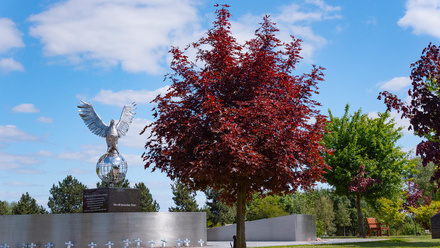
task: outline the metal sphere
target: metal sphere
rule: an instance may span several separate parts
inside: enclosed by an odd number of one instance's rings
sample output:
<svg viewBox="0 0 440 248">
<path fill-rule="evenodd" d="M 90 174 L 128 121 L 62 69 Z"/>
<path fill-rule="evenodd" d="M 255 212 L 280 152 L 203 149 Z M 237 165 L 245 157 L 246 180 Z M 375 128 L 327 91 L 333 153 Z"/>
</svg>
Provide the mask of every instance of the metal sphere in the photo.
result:
<svg viewBox="0 0 440 248">
<path fill-rule="evenodd" d="M 123 180 L 127 173 L 127 163 L 125 159 L 119 154 L 115 153 L 107 153 L 100 157 L 97 163 L 96 168 L 96 172 L 99 178 L 104 182 L 108 184 L 113 185 Z"/>
</svg>

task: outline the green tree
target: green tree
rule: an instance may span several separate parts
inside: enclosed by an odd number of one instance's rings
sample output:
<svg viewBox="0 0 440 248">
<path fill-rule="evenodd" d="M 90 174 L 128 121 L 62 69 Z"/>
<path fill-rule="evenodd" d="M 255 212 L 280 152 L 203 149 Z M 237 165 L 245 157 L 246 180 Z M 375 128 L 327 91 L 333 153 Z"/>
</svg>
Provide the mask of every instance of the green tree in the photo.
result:
<svg viewBox="0 0 440 248">
<path fill-rule="evenodd" d="M 432 162 L 427 164 L 428 165 L 424 166 L 421 159 L 417 159 L 417 165 L 415 169 L 415 172 L 410 175 L 409 174 L 409 178 L 413 178 L 415 183 L 419 184 L 419 189 L 423 191 L 423 195 L 426 196 L 431 196 L 433 201 L 434 200 L 440 200 L 440 191 L 436 191 L 437 186 L 437 182 L 435 181 L 431 182 L 431 178 L 433 174 L 434 174 L 436 170 L 436 166 Z"/>
<path fill-rule="evenodd" d="M 344 230 L 343 234 L 346 236 L 346 227 L 350 226 L 351 224 L 350 212 L 349 211 L 347 208 L 348 203 L 347 205 L 344 201 L 340 201 L 337 205 L 337 209 L 335 215 L 335 221 L 336 225 L 342 227 Z"/>
<path fill-rule="evenodd" d="M 285 206 L 285 210 L 290 214 L 314 214 L 314 201 L 315 197 L 314 192 L 298 192 L 294 194 L 289 194 L 285 197 L 281 199 L 281 201 L 284 205 Z"/>
<path fill-rule="evenodd" d="M 249 221 L 267 218 L 277 217 L 287 215 L 289 213 L 285 211 L 284 207 L 280 201 L 281 196 L 275 195 L 271 195 L 265 194 L 261 195 L 259 194 L 255 194 L 252 201 L 247 204 L 246 215 L 246 219 Z"/>
<path fill-rule="evenodd" d="M 119 188 L 130 188 L 130 182 L 125 178 L 124 180 L 120 181 L 112 186 L 112 187 Z M 101 181 L 96 184 L 97 188 L 111 187 L 110 186 L 109 184 L 102 181 Z"/>
<path fill-rule="evenodd" d="M 430 217 L 439 212 L 440 206 L 440 201 L 432 201 L 431 203 L 423 206 L 419 206 L 418 208 L 413 207 L 409 207 L 411 211 L 415 214 L 417 222 L 418 220 L 426 230 L 427 229 L 431 230 L 431 224 Z"/>
<path fill-rule="evenodd" d="M 362 197 L 371 201 L 377 200 L 381 197 L 391 197 L 399 192 L 403 182 L 403 178 L 410 172 L 411 167 L 406 155 L 396 143 L 402 137 L 401 128 L 397 128 L 394 120 L 390 119 L 389 113 L 379 113 L 377 118 L 369 118 L 366 114 L 362 114 L 361 108 L 353 114 L 349 114 L 349 106 L 347 103 L 344 115 L 340 118 L 333 116 L 329 109 L 329 123 L 327 126 L 327 132 L 323 139 L 323 144 L 329 149 L 333 150 L 333 155 L 325 154 L 325 161 L 331 167 L 324 176 L 329 184 L 335 187 L 336 194 L 347 195 L 353 194 L 357 195 L 358 216 L 359 234 L 364 236 L 362 221 L 361 201 Z M 366 187 L 364 192 L 356 190 L 349 191 L 355 178 L 359 175 L 362 166 L 362 177 L 366 179 L 370 178 L 376 182 L 369 187 Z"/>
<path fill-rule="evenodd" d="M 134 187 L 140 190 L 140 201 L 141 211 L 144 212 L 158 212 L 160 208 L 159 204 L 153 198 L 150 192 L 150 191 L 143 182 L 139 182 L 141 183 L 136 183 Z"/>
<path fill-rule="evenodd" d="M 399 228 L 403 226 L 405 219 L 406 214 L 403 210 L 403 206 L 402 206 L 404 202 L 402 198 L 398 197 L 394 197 L 398 199 L 394 199 L 380 198 L 378 201 L 378 205 L 379 205 L 377 213 L 379 214 L 379 218 L 380 222 L 387 223 L 389 224 L 390 228 L 394 228 L 396 232 L 396 235 L 398 235 Z"/>
<path fill-rule="evenodd" d="M 167 210 L 170 212 L 198 212 L 199 210 L 198 205 L 195 199 L 195 191 L 191 190 L 186 186 L 179 182 L 175 182 L 177 183 L 171 184 L 172 192 L 174 196 L 172 198 L 176 206 L 175 207 L 171 207 Z"/>
<path fill-rule="evenodd" d="M 323 236 L 324 234 L 331 235 L 335 232 L 336 228 L 334 222 L 335 214 L 333 205 L 333 201 L 327 196 L 326 195 L 322 195 L 322 196 L 315 199 L 314 202 L 314 213 L 316 216 L 317 235 L 319 236 Z"/>
<path fill-rule="evenodd" d="M 88 187 L 81 183 L 75 178 L 70 175 L 68 175 L 62 182 L 58 182 L 58 185 L 53 184 L 53 185 L 49 192 L 51 196 L 49 197 L 48 206 L 53 214 L 66 213 L 81 213 L 83 205 L 83 191 Z"/>
<path fill-rule="evenodd" d="M 17 204 L 13 206 L 12 213 L 14 215 L 18 215 L 37 214 L 45 214 L 49 213 L 43 208 L 43 206 L 37 204 L 35 199 L 33 198 L 26 192 L 27 193 L 23 194 Z"/>
<path fill-rule="evenodd" d="M 0 201 L 0 215 L 5 215 L 9 214 L 9 210 L 8 203 L 5 201 Z"/>
<path fill-rule="evenodd" d="M 230 224 L 234 222 L 236 217 L 235 209 L 222 202 L 219 196 L 219 192 L 216 191 L 211 188 L 204 191 L 206 198 L 207 213 L 207 217 L 208 227 L 222 226 L 226 224 Z"/>
</svg>

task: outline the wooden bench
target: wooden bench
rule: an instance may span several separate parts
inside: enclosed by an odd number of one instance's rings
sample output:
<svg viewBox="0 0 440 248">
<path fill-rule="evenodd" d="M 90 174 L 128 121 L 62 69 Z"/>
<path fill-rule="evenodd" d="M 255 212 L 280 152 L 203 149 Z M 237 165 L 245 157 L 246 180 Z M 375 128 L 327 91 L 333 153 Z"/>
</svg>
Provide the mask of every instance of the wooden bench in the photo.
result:
<svg viewBox="0 0 440 248">
<path fill-rule="evenodd" d="M 383 231 L 386 230 L 387 232 L 387 236 L 390 236 L 390 232 L 388 223 L 383 223 L 377 222 L 376 218 L 366 218 L 368 227 L 368 236 L 372 236 L 370 235 L 374 232 L 376 232 L 377 236 L 381 236 L 383 235 Z"/>
</svg>

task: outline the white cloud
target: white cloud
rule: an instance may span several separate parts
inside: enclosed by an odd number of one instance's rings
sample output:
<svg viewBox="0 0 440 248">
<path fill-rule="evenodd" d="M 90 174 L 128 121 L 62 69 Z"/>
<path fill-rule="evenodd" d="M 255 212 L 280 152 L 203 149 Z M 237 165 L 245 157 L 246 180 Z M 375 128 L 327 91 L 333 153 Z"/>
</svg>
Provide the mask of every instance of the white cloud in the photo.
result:
<svg viewBox="0 0 440 248">
<path fill-rule="evenodd" d="M 277 37 L 284 42 L 291 42 L 290 34 L 300 39 L 304 42 L 301 45 L 302 48 L 301 55 L 307 62 L 311 62 L 314 54 L 316 50 L 321 48 L 327 44 L 327 40 L 322 36 L 315 34 L 311 26 L 312 22 L 320 22 L 331 19 L 338 19 L 342 18 L 339 14 L 341 7 L 327 5 L 324 1 L 318 0 L 307 0 L 300 4 L 294 3 L 290 5 L 286 5 L 279 8 L 281 12 L 275 13 L 270 13 L 271 20 L 277 24 L 277 28 L 281 31 L 277 32 Z M 262 22 L 262 17 L 248 14 L 231 23 L 231 30 L 239 43 L 242 43 L 254 37 L 255 30 L 259 27 L 258 23 Z"/>
<path fill-rule="evenodd" d="M 47 157 L 53 157 L 54 155 L 54 153 L 50 151 L 49 151 L 42 150 L 37 153 L 38 156 Z"/>
<path fill-rule="evenodd" d="M 106 146 L 101 144 L 101 145 L 88 144 L 86 145 L 81 145 L 81 151 L 75 152 L 64 152 L 57 154 L 57 158 L 62 160 L 79 161 L 83 161 L 88 163 L 95 164 L 102 155 L 105 154 L 106 150 Z"/>
<path fill-rule="evenodd" d="M 119 141 L 119 143 L 125 146 L 134 148 L 138 148 L 143 149 L 144 146 L 147 140 L 148 134 L 139 135 L 139 134 L 145 127 L 147 125 L 151 123 L 151 121 L 144 119 L 134 119 L 132 123 L 126 136 L 121 138 Z"/>
<path fill-rule="evenodd" d="M 38 122 L 45 123 L 49 123 L 47 124 L 53 123 L 53 119 L 52 118 L 44 117 L 40 117 L 36 120 L 38 120 Z"/>
<path fill-rule="evenodd" d="M 21 38 L 22 34 L 20 32 L 16 27 L 15 23 L 11 20 L 7 18 L 0 18 L 0 32 L 1 36 L 0 43 L 0 54 L 8 51 L 13 48 L 15 48 L 24 47 L 24 43 L 23 43 Z"/>
<path fill-rule="evenodd" d="M 32 16 L 28 19 L 33 23 L 30 29 L 30 34 L 40 39 L 44 46 L 45 54 L 49 56 L 60 56 L 77 65 L 89 61 L 100 67 L 111 67 L 120 65 L 124 71 L 133 72 L 162 73 L 161 65 L 165 60 L 169 46 L 184 37 L 192 35 L 199 26 L 198 21 L 198 15 L 194 0 L 133 0 L 129 1 L 115 0 L 67 0 L 53 5 L 46 11 Z"/>
<path fill-rule="evenodd" d="M 2 158 L 0 161 L 0 170 L 11 170 L 15 171 L 20 170 L 24 170 L 24 168 L 22 167 L 30 168 L 30 166 L 41 163 L 42 162 L 35 157 L 36 156 L 28 155 L 21 155 L 13 154 L 2 152 L 0 150 L 0 157 Z"/>
<path fill-rule="evenodd" d="M 33 105 L 35 104 L 24 103 L 19 105 L 18 105 L 12 108 L 13 113 L 14 112 L 25 113 L 37 113 L 40 111 Z"/>
<path fill-rule="evenodd" d="M 24 68 L 22 64 L 16 61 L 12 58 L 4 58 L 0 59 L 0 71 L 6 72 L 19 71 L 24 71 Z"/>
<path fill-rule="evenodd" d="M 38 137 L 28 133 L 19 129 L 14 125 L 10 125 L 2 126 L 0 124 L 0 142 L 10 143 L 11 142 L 18 142 L 33 141 L 37 141 Z"/>
<path fill-rule="evenodd" d="M 409 77 L 394 77 L 394 78 L 388 81 L 381 83 L 380 89 L 383 90 L 394 91 L 398 91 L 407 87 L 407 86 L 411 85 L 411 81 Z"/>
<path fill-rule="evenodd" d="M 149 103 L 154 99 L 155 99 L 157 95 L 161 94 L 165 94 L 169 88 L 169 86 L 165 86 L 153 91 L 142 90 L 138 91 L 130 90 L 125 90 L 117 92 L 114 92 L 110 90 L 101 90 L 92 100 L 105 104 L 110 105 L 123 107 L 121 106 L 135 102 L 138 104 Z"/>
<path fill-rule="evenodd" d="M 6 186 L 21 187 L 30 187 L 41 186 L 33 183 L 32 183 L 16 181 L 11 181 L 13 182 L 6 182 L 2 184 Z"/>
<path fill-rule="evenodd" d="M 415 34 L 425 34 L 440 38 L 440 0 L 407 0 L 406 7 L 406 12 L 404 16 L 398 21 L 398 25 L 405 28 L 412 27 Z"/>
</svg>

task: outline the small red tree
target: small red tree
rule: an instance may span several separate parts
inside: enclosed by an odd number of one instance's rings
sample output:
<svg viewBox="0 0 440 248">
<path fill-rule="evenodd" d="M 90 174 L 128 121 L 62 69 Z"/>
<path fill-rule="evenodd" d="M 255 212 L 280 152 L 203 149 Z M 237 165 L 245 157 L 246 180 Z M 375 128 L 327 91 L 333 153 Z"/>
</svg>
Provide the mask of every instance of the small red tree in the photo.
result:
<svg viewBox="0 0 440 248">
<path fill-rule="evenodd" d="M 426 139 L 417 145 L 416 154 L 421 156 L 423 165 L 426 166 L 429 162 L 433 162 L 437 166 L 437 170 L 431 178 L 432 182 L 436 181 L 439 186 L 440 176 L 440 85 L 440 52 L 437 46 L 429 44 L 423 51 L 420 60 L 410 65 L 412 69 L 411 74 L 412 88 L 407 92 L 411 99 L 410 105 L 399 99 L 397 96 L 386 91 L 380 93 L 378 97 L 379 101 L 383 98 L 388 110 L 395 109 L 402 114 L 401 118 L 408 118 L 411 124 L 410 129 L 413 129 L 415 134 Z"/>
<path fill-rule="evenodd" d="M 195 191 L 211 188 L 220 192 L 223 200 L 230 204 L 237 203 L 237 247 L 245 248 L 245 204 L 252 194 L 269 190 L 274 194 L 295 192 L 299 188 L 308 189 L 321 179 L 325 164 L 321 154 L 327 151 L 320 143 L 325 131 L 326 120 L 316 108 L 320 104 L 310 98 L 317 92 L 317 83 L 323 80 L 323 68 L 314 66 L 311 73 L 297 76 L 291 74 L 300 59 L 300 40 L 292 38 L 292 42 L 285 44 L 276 38 L 277 29 L 266 15 L 259 29 L 255 33 L 255 38 L 242 45 L 237 43 L 230 31 L 229 14 L 226 5 L 216 10 L 217 18 L 214 22 L 214 27 L 207 32 L 207 36 L 192 44 L 197 52 L 197 64 L 190 61 L 184 50 L 174 47 L 170 51 L 173 56 L 171 64 L 172 73 L 166 77 L 173 83 L 166 95 L 157 97 L 154 101 L 158 105 L 154 110 L 155 121 L 150 126 L 151 134 L 145 146 L 146 150 L 143 156 L 146 168 L 153 166 L 153 171 L 158 169 L 166 173 L 173 180 L 179 180 Z"/>
<path fill-rule="evenodd" d="M 407 181 L 406 190 L 404 190 L 404 194 L 406 198 L 406 200 L 403 204 L 403 209 L 408 212 L 412 215 L 414 220 L 415 230 L 416 236 L 417 234 L 417 228 L 416 217 L 414 212 L 413 209 L 417 209 L 419 206 L 430 205 L 432 199 L 430 194 L 427 196 L 424 195 L 424 190 L 420 190 L 418 185 L 414 180 Z"/>
<path fill-rule="evenodd" d="M 362 213 L 361 204 L 361 197 L 363 193 L 366 193 L 367 189 L 373 185 L 375 183 L 380 183 L 381 180 L 370 178 L 372 177 L 366 177 L 364 169 L 366 168 L 362 165 L 360 165 L 358 172 L 354 179 L 352 181 L 349 188 L 349 192 L 354 193 L 356 193 L 356 201 L 358 216 L 358 222 L 359 232 L 362 237 L 365 237 L 364 225 L 364 221 Z"/>
</svg>

